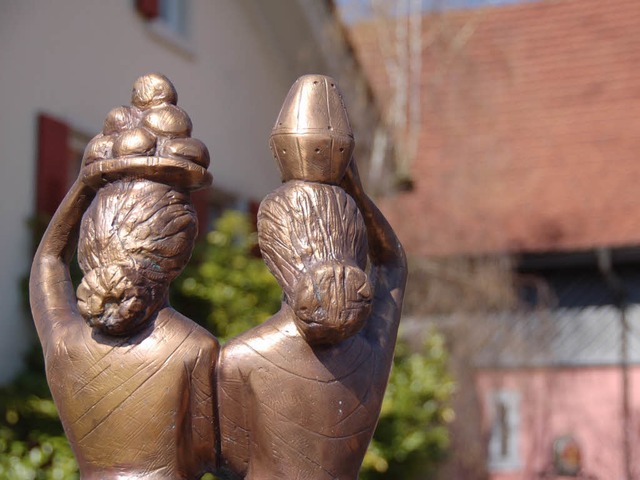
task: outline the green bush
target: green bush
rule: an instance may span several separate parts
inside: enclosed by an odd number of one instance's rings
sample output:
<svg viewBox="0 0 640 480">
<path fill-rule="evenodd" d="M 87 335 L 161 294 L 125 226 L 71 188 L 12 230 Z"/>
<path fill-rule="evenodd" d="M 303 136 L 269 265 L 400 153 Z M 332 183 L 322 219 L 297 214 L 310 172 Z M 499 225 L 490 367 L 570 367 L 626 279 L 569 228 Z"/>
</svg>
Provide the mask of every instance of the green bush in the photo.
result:
<svg viewBox="0 0 640 480">
<path fill-rule="evenodd" d="M 45 377 L 42 356 L 38 347 L 32 351 L 27 360 L 27 368 L 10 384 L 0 389 L 0 479 L 13 480 L 69 480 L 79 478 L 76 463 L 61 426 L 55 406 L 49 392 Z"/>
<path fill-rule="evenodd" d="M 365 457 L 360 477 L 363 480 L 371 480 L 397 478 L 408 480 L 430 478 L 445 458 L 449 447 L 449 435 L 447 424 L 453 419 L 454 413 L 448 404 L 455 385 L 447 370 L 447 355 L 444 345 L 444 337 L 433 330 L 427 337 L 423 349 L 420 353 L 410 351 L 405 343 L 399 342 L 396 349 L 393 368 L 383 403 L 380 417 L 374 438 Z"/>
<path fill-rule="evenodd" d="M 281 289 L 260 258 L 254 254 L 257 242 L 257 235 L 253 230 L 246 214 L 235 211 L 227 211 L 217 221 L 214 228 L 196 247 L 192 260 L 180 277 L 174 282 L 171 297 L 171 304 L 179 311 L 208 329 L 220 340 L 224 341 L 262 322 L 279 310 L 281 302 Z"/>
</svg>

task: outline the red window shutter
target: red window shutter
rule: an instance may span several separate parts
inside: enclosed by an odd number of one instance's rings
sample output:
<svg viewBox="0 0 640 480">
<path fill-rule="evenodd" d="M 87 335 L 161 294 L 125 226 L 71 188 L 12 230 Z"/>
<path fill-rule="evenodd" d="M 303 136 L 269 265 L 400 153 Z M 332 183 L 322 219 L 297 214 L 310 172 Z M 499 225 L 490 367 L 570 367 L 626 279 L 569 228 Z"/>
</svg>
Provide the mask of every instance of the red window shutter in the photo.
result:
<svg viewBox="0 0 640 480">
<path fill-rule="evenodd" d="M 139 13 L 145 18 L 149 20 L 159 17 L 159 0 L 136 0 L 136 8 Z"/>
<path fill-rule="evenodd" d="M 38 148 L 36 190 L 36 213 L 43 213 L 52 216 L 64 197 L 68 188 L 68 176 L 70 156 L 69 151 L 69 142 L 70 128 L 66 123 L 45 114 L 40 114 L 38 118 Z"/>
<path fill-rule="evenodd" d="M 198 223 L 198 237 L 205 235 L 209 230 L 210 227 L 209 222 L 209 195 L 211 187 L 208 187 L 192 193 L 191 198 L 192 203 L 196 211 Z"/>
</svg>

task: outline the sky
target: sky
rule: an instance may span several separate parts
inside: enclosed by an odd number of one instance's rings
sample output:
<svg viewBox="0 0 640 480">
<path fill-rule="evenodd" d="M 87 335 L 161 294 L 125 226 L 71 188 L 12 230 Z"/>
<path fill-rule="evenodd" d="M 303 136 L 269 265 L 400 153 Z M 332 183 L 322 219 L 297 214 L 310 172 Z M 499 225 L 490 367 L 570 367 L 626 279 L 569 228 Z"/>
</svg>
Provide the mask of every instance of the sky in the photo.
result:
<svg viewBox="0 0 640 480">
<path fill-rule="evenodd" d="M 422 6 L 425 12 L 435 7 L 450 9 L 457 8 L 473 8 L 485 6 L 518 3 L 532 0 L 422 0 Z M 343 19 L 348 23 L 366 19 L 371 15 L 370 5 L 372 0 L 335 0 L 341 12 Z M 389 11 L 394 11 L 394 6 L 402 3 L 406 5 L 410 4 L 412 0 L 387 0 L 389 7 Z"/>
</svg>

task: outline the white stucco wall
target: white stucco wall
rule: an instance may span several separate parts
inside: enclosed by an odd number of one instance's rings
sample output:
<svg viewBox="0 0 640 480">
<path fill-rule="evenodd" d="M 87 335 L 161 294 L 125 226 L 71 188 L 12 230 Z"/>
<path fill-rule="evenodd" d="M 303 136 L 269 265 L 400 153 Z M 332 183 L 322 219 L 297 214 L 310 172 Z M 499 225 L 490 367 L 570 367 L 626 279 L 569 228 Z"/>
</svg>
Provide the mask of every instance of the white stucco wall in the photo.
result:
<svg viewBox="0 0 640 480">
<path fill-rule="evenodd" d="M 9 379 L 19 368 L 19 359 L 28 344 L 28 329 L 20 306 L 18 279 L 28 271 L 31 255 L 26 220 L 33 214 L 36 149 L 36 115 L 44 111 L 92 134 L 100 131 L 105 114 L 114 106 L 128 103 L 132 81 L 138 76 L 149 71 L 163 72 L 174 82 L 179 94 L 179 104 L 187 110 L 194 123 L 194 136 L 203 140 L 210 148 L 215 185 L 257 199 L 278 185 L 278 177 L 267 144 L 268 135 L 285 94 L 295 78 L 305 70 L 305 61 L 283 59 L 277 41 L 304 43 L 302 39 L 288 38 L 286 29 L 270 36 L 264 9 L 256 9 L 251 0 L 192 0 L 191 53 L 186 54 L 159 41 L 136 13 L 131 0 L 8 0 L 0 3 L 0 383 Z M 306 65 L 321 65 L 314 52 L 307 49 Z M 290 0 L 286 10 L 300 17 L 296 2 Z M 306 30 L 298 23 L 292 36 Z"/>
</svg>

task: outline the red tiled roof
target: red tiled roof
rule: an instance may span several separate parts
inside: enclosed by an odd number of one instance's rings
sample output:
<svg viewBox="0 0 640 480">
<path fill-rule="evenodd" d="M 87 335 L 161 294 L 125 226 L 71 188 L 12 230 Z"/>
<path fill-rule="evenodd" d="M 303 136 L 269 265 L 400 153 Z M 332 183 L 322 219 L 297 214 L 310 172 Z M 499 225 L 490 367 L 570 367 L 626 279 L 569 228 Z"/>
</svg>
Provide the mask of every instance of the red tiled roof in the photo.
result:
<svg viewBox="0 0 640 480">
<path fill-rule="evenodd" d="M 423 54 L 423 120 L 417 158 L 410 164 L 416 189 L 383 200 L 383 207 L 410 254 L 423 255 L 475 254 L 502 251 L 550 251 L 639 244 L 640 238 L 640 2 L 636 0 L 549 0 L 499 7 L 449 12 L 438 17 L 425 17 L 425 42 L 432 41 Z M 384 100 L 389 97 L 384 62 L 380 60 L 379 32 L 371 22 L 353 26 L 352 40 L 377 94 Z M 427 38 L 437 21 L 443 33 Z M 472 33 L 466 42 L 460 42 L 462 28 Z M 450 45 L 462 43 L 462 47 L 454 50 Z"/>
</svg>

